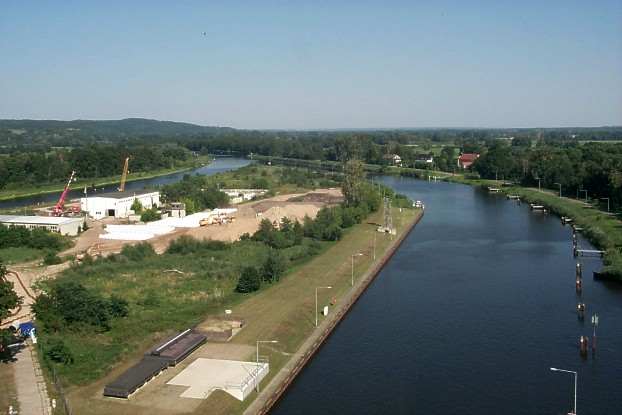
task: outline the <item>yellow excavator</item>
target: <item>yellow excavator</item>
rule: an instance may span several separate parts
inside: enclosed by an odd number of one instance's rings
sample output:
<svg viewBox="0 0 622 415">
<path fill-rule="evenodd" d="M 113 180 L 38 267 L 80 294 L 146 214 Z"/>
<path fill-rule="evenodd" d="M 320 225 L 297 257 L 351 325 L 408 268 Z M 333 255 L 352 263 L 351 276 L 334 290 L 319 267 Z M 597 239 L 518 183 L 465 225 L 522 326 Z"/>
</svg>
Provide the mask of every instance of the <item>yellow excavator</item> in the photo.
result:
<svg viewBox="0 0 622 415">
<path fill-rule="evenodd" d="M 125 188 L 125 185 L 127 177 L 129 164 L 129 157 L 126 157 L 125 160 L 122 174 L 119 188 L 117 189 L 121 192 L 123 192 Z"/>
</svg>

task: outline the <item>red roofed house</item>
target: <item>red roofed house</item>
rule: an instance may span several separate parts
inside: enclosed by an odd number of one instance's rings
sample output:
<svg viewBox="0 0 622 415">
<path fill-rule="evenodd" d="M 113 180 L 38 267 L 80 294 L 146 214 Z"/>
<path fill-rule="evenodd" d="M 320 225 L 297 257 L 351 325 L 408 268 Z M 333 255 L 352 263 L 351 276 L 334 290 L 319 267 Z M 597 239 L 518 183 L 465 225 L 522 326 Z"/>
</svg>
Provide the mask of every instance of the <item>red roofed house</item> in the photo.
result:
<svg viewBox="0 0 622 415">
<path fill-rule="evenodd" d="M 463 169 L 467 169 L 479 158 L 479 154 L 477 153 L 464 153 L 459 156 L 458 161 L 458 167 L 459 167 Z"/>
</svg>

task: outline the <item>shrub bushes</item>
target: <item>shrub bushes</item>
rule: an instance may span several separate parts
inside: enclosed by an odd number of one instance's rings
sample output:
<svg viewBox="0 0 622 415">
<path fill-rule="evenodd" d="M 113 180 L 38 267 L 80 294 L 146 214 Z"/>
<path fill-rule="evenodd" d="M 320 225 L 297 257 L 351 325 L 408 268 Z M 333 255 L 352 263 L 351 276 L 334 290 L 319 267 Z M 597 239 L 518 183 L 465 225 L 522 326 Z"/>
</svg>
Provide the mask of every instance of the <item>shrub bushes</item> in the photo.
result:
<svg viewBox="0 0 622 415">
<path fill-rule="evenodd" d="M 143 206 L 140 201 L 136 198 L 135 198 L 131 206 L 131 210 L 132 210 L 137 214 L 141 213 L 143 209 Z"/>
<path fill-rule="evenodd" d="M 61 258 L 54 252 L 53 251 L 49 251 L 44 257 L 43 262 L 46 265 L 52 265 L 59 264 L 63 262 Z"/>
<path fill-rule="evenodd" d="M 142 260 L 147 257 L 152 256 L 156 254 L 154 250 L 152 245 L 147 242 L 142 242 L 135 245 L 125 245 L 121 251 L 121 255 L 125 257 L 131 261 L 138 261 Z"/>
<path fill-rule="evenodd" d="M 272 249 L 269 254 L 267 259 L 262 268 L 262 277 L 264 281 L 273 282 L 278 281 L 287 268 L 287 260 L 281 252 L 277 250 Z"/>
<path fill-rule="evenodd" d="M 261 282 L 261 277 L 259 271 L 254 267 L 244 267 L 242 271 L 238 280 L 238 283 L 235 290 L 240 293 L 250 293 L 256 291 L 260 288 Z"/>
<path fill-rule="evenodd" d="M 44 350 L 45 357 L 49 360 L 55 363 L 67 364 L 71 364 L 74 360 L 73 356 L 68 348 L 67 348 L 62 339 L 56 337 L 52 337 L 47 340 Z"/>
<path fill-rule="evenodd" d="M 98 293 L 92 293 L 79 283 L 71 281 L 62 281 L 52 287 L 48 293 L 41 294 L 33 305 L 33 309 L 39 320 L 43 321 L 46 327 L 55 330 L 60 330 L 63 326 L 82 325 L 92 326 L 97 329 L 106 331 L 110 328 L 109 323 L 111 317 L 119 317 L 126 316 L 128 312 L 128 305 L 126 301 L 117 297 L 105 299 Z"/>
<path fill-rule="evenodd" d="M 0 225 L 0 249 L 11 247 L 26 247 L 38 249 L 44 249 L 57 252 L 69 246 L 69 242 L 67 238 L 55 233 L 53 233 L 41 228 L 37 228 L 32 230 L 22 227 L 18 227 L 14 226 L 8 227 Z"/>
<path fill-rule="evenodd" d="M 301 244 L 304 236 L 303 226 L 297 221 L 292 223 L 292 221 L 285 217 L 281 219 L 280 229 L 276 229 L 270 220 L 264 219 L 261 221 L 259 230 L 253 235 L 251 239 L 256 241 L 260 241 L 268 245 L 273 248 L 282 249 Z"/>
<path fill-rule="evenodd" d="M 157 208 L 150 208 L 152 209 L 147 209 L 142 212 L 140 219 L 143 222 L 149 222 L 161 219 L 161 215 L 158 211 Z"/>
<path fill-rule="evenodd" d="M 207 251 L 221 251 L 229 249 L 231 245 L 228 243 L 222 241 L 210 240 L 199 240 L 187 235 L 182 235 L 182 236 L 172 241 L 169 245 L 166 252 L 169 254 L 179 254 L 184 255 L 197 253 Z"/>
</svg>

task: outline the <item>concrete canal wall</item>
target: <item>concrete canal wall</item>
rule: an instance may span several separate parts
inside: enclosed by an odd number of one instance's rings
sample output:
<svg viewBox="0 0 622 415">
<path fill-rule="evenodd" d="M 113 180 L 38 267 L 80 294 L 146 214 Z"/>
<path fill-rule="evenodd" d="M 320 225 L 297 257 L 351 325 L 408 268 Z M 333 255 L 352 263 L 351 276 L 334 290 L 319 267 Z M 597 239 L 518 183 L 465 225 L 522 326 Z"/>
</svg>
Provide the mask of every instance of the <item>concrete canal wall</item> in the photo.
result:
<svg viewBox="0 0 622 415">
<path fill-rule="evenodd" d="M 244 413 L 246 415 L 267 414 L 314 355 L 352 307 L 373 281 L 423 216 L 422 210 L 402 231 L 390 247 L 378 261 L 356 282 L 354 287 L 339 304 L 329 318 L 323 321 L 316 330 L 303 344 L 290 360 L 263 390 L 260 394 Z"/>
</svg>

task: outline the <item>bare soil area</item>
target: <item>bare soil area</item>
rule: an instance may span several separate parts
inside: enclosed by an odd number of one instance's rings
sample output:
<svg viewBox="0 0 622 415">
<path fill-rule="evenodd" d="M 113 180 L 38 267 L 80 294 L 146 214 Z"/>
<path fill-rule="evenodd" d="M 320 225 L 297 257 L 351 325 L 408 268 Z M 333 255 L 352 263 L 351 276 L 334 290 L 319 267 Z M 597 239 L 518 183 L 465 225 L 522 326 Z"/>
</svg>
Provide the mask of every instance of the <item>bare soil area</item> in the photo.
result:
<svg viewBox="0 0 622 415">
<path fill-rule="evenodd" d="M 318 189 L 304 193 L 278 195 L 273 197 L 235 206 L 238 210 L 235 221 L 224 225 L 212 225 L 188 229 L 178 228 L 174 232 L 153 238 L 149 240 L 158 254 L 164 252 L 172 240 L 186 234 L 199 239 L 210 239 L 230 242 L 238 240 L 244 233 L 252 234 L 258 230 L 260 221 L 264 218 L 274 221 L 278 221 L 285 217 L 291 220 L 302 221 L 305 216 L 315 217 L 317 213 L 322 207 L 339 203 L 342 199 L 341 189 L 335 188 L 329 189 Z M 124 245 L 137 243 L 134 241 L 100 240 L 99 235 L 104 233 L 104 225 L 113 222 L 110 218 L 100 221 L 89 221 L 91 228 L 78 237 L 75 246 L 60 255 L 68 255 L 87 252 L 93 254 L 107 255 L 120 252 Z"/>
</svg>

